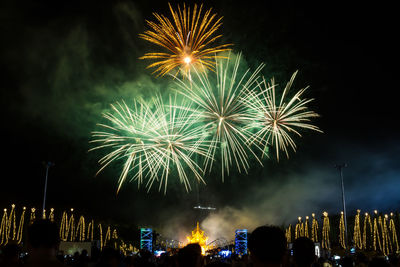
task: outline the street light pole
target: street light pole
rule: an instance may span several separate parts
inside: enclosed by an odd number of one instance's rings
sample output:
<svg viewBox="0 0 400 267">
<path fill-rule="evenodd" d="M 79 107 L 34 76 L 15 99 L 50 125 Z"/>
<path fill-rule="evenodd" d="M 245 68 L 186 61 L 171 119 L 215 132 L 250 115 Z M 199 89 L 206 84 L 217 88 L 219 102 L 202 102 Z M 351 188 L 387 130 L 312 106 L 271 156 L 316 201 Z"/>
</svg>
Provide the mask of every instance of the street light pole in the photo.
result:
<svg viewBox="0 0 400 267">
<path fill-rule="evenodd" d="M 45 208 L 46 200 L 47 188 L 48 176 L 48 172 L 50 167 L 54 166 L 54 163 L 50 162 L 43 162 L 43 163 L 46 167 L 46 174 L 45 178 L 44 193 L 43 206 L 42 213 L 43 219 L 45 215 Z"/>
<path fill-rule="evenodd" d="M 344 243 L 347 248 L 347 222 L 346 207 L 345 196 L 344 185 L 343 172 L 343 168 L 347 167 L 347 164 L 345 163 L 342 164 L 337 164 L 336 163 L 335 168 L 339 170 L 341 179 L 341 184 L 342 198 L 344 221 L 345 234 L 344 239 Z"/>
</svg>

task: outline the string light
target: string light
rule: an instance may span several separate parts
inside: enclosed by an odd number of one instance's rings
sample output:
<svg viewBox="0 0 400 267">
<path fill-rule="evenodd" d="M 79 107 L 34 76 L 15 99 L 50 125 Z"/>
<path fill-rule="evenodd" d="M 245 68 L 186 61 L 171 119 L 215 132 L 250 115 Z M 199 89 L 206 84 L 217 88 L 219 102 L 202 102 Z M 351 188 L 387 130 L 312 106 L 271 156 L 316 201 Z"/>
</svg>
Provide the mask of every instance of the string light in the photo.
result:
<svg viewBox="0 0 400 267">
<path fill-rule="evenodd" d="M 117 231 L 115 228 L 112 233 L 112 236 L 111 237 L 114 241 L 114 248 L 117 249 L 117 241 L 116 241 L 118 238 Z"/>
<path fill-rule="evenodd" d="M 298 218 L 298 222 L 295 227 L 295 239 L 299 238 L 300 237 L 304 237 L 304 225 L 302 221 L 300 220 L 303 218 L 299 217 Z"/>
<path fill-rule="evenodd" d="M 285 234 L 287 241 L 287 243 L 291 243 L 292 242 L 292 238 L 291 229 L 292 227 L 289 223 L 289 227 L 286 229 Z"/>
<path fill-rule="evenodd" d="M 106 246 L 108 240 L 110 240 L 111 236 L 111 229 L 109 225 L 107 228 L 107 229 L 105 237 L 103 242 L 103 246 Z"/>
<path fill-rule="evenodd" d="M 20 219 L 17 235 L 17 244 L 20 244 L 22 240 L 23 231 L 25 216 L 26 207 L 23 207 L 23 209 Z"/>
<path fill-rule="evenodd" d="M 8 242 L 8 234 L 7 236 L 8 228 L 8 219 L 7 210 L 5 207 L 4 211 L 0 227 L 0 237 L 1 235 L 0 245 L 6 245 Z"/>
<path fill-rule="evenodd" d="M 114 239 L 118 239 L 118 236 L 117 231 L 118 230 L 114 229 L 112 234 L 112 238 Z"/>
<path fill-rule="evenodd" d="M 100 250 L 104 249 L 103 248 L 103 238 L 102 229 L 102 225 L 100 224 L 98 224 L 98 226 L 100 234 Z"/>
<path fill-rule="evenodd" d="M 71 208 L 71 214 L 68 224 L 68 230 L 71 243 L 73 241 L 75 241 L 75 227 L 74 216 L 73 212 L 74 210 L 75 209 Z"/>
<path fill-rule="evenodd" d="M 391 253 L 392 249 L 390 238 L 390 236 L 388 232 L 387 223 L 388 216 L 386 213 L 383 218 L 383 220 L 381 216 L 379 216 L 379 224 L 381 228 L 382 238 L 382 251 L 385 256 L 389 255 Z"/>
<path fill-rule="evenodd" d="M 346 249 L 345 234 L 344 218 L 344 214 L 342 210 L 339 225 L 339 242 L 342 248 Z"/>
<path fill-rule="evenodd" d="M 396 254 L 400 253 L 399 245 L 396 231 L 395 224 L 393 217 L 393 213 L 390 214 L 391 217 L 389 223 L 389 229 L 392 235 L 392 242 L 393 246 L 395 249 L 395 251 L 392 251 L 396 253 Z"/>
<path fill-rule="evenodd" d="M 85 221 L 84 216 L 81 216 L 78 222 L 78 224 L 76 228 L 75 239 L 81 242 L 85 241 Z"/>
<path fill-rule="evenodd" d="M 88 237 L 88 240 L 90 236 L 90 241 L 93 241 L 94 224 L 94 222 L 92 219 L 91 221 L 88 225 L 87 239 Z"/>
<path fill-rule="evenodd" d="M 128 252 L 128 248 L 129 248 L 127 244 L 122 240 L 121 239 L 120 247 L 120 251 L 124 254 L 122 255 L 126 256 Z"/>
<path fill-rule="evenodd" d="M 354 227 L 354 231 L 353 238 L 355 247 L 359 249 L 362 249 L 363 245 L 361 232 L 360 223 L 360 212 L 361 212 L 358 208 L 355 218 Z"/>
<path fill-rule="evenodd" d="M 8 239 L 15 240 L 16 232 L 16 221 L 15 208 L 15 204 L 12 204 L 10 214 L 8 219 L 7 234 Z M 12 228 L 12 232 L 11 231 Z M 11 235 L 12 234 L 12 237 Z"/>
<path fill-rule="evenodd" d="M 313 242 L 318 242 L 318 222 L 315 217 L 315 213 L 312 213 L 312 233 L 311 238 Z"/>
<path fill-rule="evenodd" d="M 328 214 L 325 210 L 325 212 L 323 212 L 324 219 L 323 220 L 322 237 L 322 248 L 330 250 L 330 236 L 329 238 L 330 232 L 330 226 Z"/>
<path fill-rule="evenodd" d="M 373 247 L 374 251 L 376 251 L 378 247 L 377 248 L 377 243 L 380 251 L 382 251 L 382 246 L 381 244 L 379 231 L 378 226 L 378 211 L 376 210 L 374 210 L 374 214 L 375 214 L 374 218 L 373 229 Z"/>
<path fill-rule="evenodd" d="M 309 238 L 309 224 L 308 219 L 309 221 L 309 216 L 306 216 L 306 218 L 304 228 L 304 236 L 308 238 Z"/>
<path fill-rule="evenodd" d="M 60 239 L 63 241 L 67 241 L 68 239 L 68 227 L 69 229 L 68 220 L 68 215 L 66 211 L 64 211 L 62 217 L 60 228 Z"/>
<path fill-rule="evenodd" d="M 54 208 L 51 208 L 50 210 L 49 219 L 51 222 L 54 222 Z"/>
<path fill-rule="evenodd" d="M 367 230 L 367 226 L 369 226 L 370 234 L 370 240 L 373 240 L 373 234 L 374 236 L 372 224 L 371 221 L 371 219 L 368 213 L 365 213 L 363 229 L 363 249 L 368 250 L 366 249 L 370 249 L 371 246 L 368 246 L 367 248 L 367 237 L 368 239 Z"/>
<path fill-rule="evenodd" d="M 33 207 L 32 209 L 31 207 L 30 220 L 29 224 L 32 224 L 36 219 L 36 209 Z"/>
</svg>

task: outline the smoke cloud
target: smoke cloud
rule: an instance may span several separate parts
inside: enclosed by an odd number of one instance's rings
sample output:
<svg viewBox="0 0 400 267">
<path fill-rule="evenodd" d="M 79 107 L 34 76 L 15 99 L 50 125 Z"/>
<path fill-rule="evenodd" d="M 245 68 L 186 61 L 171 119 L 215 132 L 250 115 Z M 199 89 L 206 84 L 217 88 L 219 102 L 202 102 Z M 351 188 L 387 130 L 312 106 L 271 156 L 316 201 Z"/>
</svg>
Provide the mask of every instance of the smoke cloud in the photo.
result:
<svg viewBox="0 0 400 267">
<path fill-rule="evenodd" d="M 222 237 L 228 240 L 233 240 L 235 230 L 245 228 L 252 232 L 256 227 L 267 224 L 282 225 L 294 224 L 298 216 L 304 217 L 314 212 L 319 218 L 324 210 L 332 214 L 338 214 L 342 209 L 340 179 L 339 172 L 333 168 L 333 164 L 318 164 L 318 166 L 325 165 L 325 168 L 315 168 L 315 164 L 307 163 L 295 172 L 291 169 L 284 175 L 277 176 L 268 174 L 268 170 L 263 170 L 264 178 L 262 183 L 245 190 L 247 195 L 239 200 L 240 204 L 233 206 L 222 206 L 217 211 L 210 214 L 200 224 L 209 235 L 211 240 Z M 349 163 L 348 168 L 344 169 L 345 186 L 348 214 L 353 216 L 358 208 L 370 212 L 375 209 L 387 212 L 395 210 L 400 202 L 400 198 L 397 193 L 400 183 L 398 177 L 400 170 L 394 158 L 399 151 L 399 146 L 390 148 L 384 146 L 378 150 L 392 151 L 385 156 L 374 149 L 362 150 L 355 145 L 349 145 L 349 151 L 358 149 L 358 153 L 352 156 L 357 159 L 353 165 Z M 230 197 L 234 197 L 234 191 Z"/>
</svg>

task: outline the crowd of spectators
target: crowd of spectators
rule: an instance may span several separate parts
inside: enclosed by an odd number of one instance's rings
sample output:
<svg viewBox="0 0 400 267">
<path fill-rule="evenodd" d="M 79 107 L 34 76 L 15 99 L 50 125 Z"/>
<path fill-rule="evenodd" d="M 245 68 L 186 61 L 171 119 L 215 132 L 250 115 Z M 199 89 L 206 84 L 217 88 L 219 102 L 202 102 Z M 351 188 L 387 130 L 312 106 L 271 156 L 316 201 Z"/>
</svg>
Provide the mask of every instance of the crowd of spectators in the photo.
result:
<svg viewBox="0 0 400 267">
<path fill-rule="evenodd" d="M 345 267 L 355 266 L 368 267 L 400 267 L 400 262 L 398 256 L 368 258 L 365 254 L 360 253 L 343 257 L 338 262 L 321 257 L 316 257 L 314 243 L 306 237 L 302 237 L 295 240 L 290 251 L 288 250 L 285 235 L 280 228 L 272 226 L 261 226 L 254 230 L 249 237 L 248 242 L 249 255 L 240 256 L 234 256 L 227 258 L 209 257 L 201 255 L 201 247 L 197 244 L 190 244 L 180 249 L 176 253 L 162 254 L 158 257 L 147 251 L 143 250 L 132 256 L 123 256 L 116 250 L 110 247 L 106 247 L 100 252 L 92 251 L 90 258 L 86 250 L 67 256 L 60 254 L 58 250 L 60 244 L 57 226 L 48 220 L 37 220 L 28 228 L 28 253 L 22 256 L 19 246 L 15 244 L 9 244 L 3 248 L 0 257 L 0 267 L 15 267 L 19 266 L 36 267 L 57 267 L 62 266 L 85 267 L 209 267 L 221 267 L 319 267 L 340 266 Z"/>
</svg>

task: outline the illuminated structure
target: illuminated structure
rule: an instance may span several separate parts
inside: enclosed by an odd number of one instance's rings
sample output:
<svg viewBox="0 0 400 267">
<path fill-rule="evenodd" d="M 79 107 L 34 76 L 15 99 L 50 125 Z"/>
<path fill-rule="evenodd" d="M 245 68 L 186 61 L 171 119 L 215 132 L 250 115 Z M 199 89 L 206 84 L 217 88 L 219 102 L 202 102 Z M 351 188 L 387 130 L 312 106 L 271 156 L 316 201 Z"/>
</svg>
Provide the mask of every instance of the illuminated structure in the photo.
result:
<svg viewBox="0 0 400 267">
<path fill-rule="evenodd" d="M 153 233 L 151 228 L 141 228 L 140 235 L 140 247 L 141 249 L 145 249 L 151 252 L 152 251 Z"/>
<path fill-rule="evenodd" d="M 203 256 L 204 255 L 205 255 L 206 250 L 208 250 L 207 242 L 208 238 L 205 234 L 199 227 L 199 222 L 197 222 L 197 226 L 195 230 L 193 230 L 191 236 L 187 236 L 187 240 L 189 244 L 192 243 L 198 243 L 201 247 Z"/>
<path fill-rule="evenodd" d="M 237 229 L 235 232 L 235 254 L 239 255 L 243 255 L 247 254 L 247 229 Z"/>
</svg>

